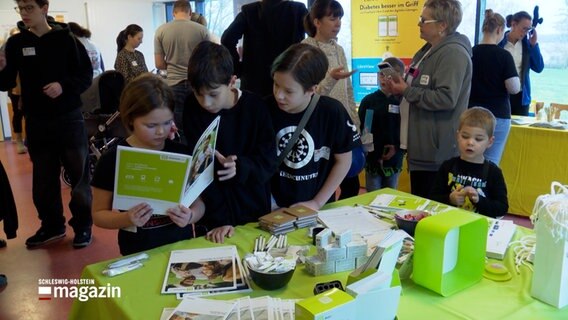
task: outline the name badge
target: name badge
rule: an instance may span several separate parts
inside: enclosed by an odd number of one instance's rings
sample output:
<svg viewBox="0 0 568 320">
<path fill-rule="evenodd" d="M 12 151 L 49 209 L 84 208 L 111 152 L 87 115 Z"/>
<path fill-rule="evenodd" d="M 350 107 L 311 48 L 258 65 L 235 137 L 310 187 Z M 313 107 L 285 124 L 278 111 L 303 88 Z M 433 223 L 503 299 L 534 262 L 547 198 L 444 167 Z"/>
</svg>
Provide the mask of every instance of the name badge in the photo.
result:
<svg viewBox="0 0 568 320">
<path fill-rule="evenodd" d="M 390 113 L 399 114 L 400 112 L 400 106 L 398 105 L 389 104 L 388 108 L 388 112 Z"/>
<path fill-rule="evenodd" d="M 137 67 L 138 66 L 137 61 L 133 60 L 135 61 L 132 61 L 131 65 L 132 63 L 132 66 Z"/>
<path fill-rule="evenodd" d="M 26 48 L 22 48 L 22 52 L 23 56 L 35 56 L 36 54 L 35 47 L 24 47 Z"/>
<path fill-rule="evenodd" d="M 420 78 L 420 84 L 423 85 L 428 85 L 429 83 L 429 75 L 422 75 Z"/>
</svg>

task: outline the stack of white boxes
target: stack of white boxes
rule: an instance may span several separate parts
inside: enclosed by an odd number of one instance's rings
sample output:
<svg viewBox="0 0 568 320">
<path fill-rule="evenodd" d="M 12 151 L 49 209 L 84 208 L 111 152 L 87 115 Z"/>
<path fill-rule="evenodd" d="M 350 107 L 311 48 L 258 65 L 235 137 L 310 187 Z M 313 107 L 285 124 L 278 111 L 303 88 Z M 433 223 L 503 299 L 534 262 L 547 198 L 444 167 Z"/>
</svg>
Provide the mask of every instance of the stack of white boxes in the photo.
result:
<svg viewBox="0 0 568 320">
<path fill-rule="evenodd" d="M 352 232 L 349 230 L 333 235 L 331 229 L 325 229 L 316 235 L 316 244 L 317 254 L 313 256 L 308 257 L 306 261 L 306 269 L 308 273 L 316 276 L 352 270 L 362 265 L 368 260 L 367 253 L 367 244 L 361 238 L 357 239 L 353 239 Z"/>
</svg>

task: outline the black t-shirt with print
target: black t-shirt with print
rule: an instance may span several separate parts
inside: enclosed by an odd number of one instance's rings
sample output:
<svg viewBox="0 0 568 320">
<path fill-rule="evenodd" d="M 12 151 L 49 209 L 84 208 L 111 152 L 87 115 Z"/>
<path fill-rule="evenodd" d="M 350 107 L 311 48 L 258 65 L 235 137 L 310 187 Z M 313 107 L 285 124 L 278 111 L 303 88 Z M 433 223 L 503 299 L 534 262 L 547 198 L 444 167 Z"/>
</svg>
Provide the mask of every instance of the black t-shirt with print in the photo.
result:
<svg viewBox="0 0 568 320">
<path fill-rule="evenodd" d="M 360 135 L 340 102 L 330 97 L 321 96 L 311 116 L 294 147 L 280 165 L 272 181 L 272 193 L 279 207 L 287 207 L 295 203 L 313 199 L 323 185 L 329 175 L 334 164 L 334 155 L 349 152 L 356 146 L 360 144 Z M 272 96 L 268 101 L 270 108 L 274 130 L 276 134 L 276 140 L 277 156 L 285 148 L 306 110 L 296 114 L 287 113 L 278 108 L 275 100 Z"/>
<path fill-rule="evenodd" d="M 493 163 L 487 160 L 482 164 L 478 164 L 465 161 L 457 157 L 444 162 L 440 168 L 436 177 L 431 193 L 430 199 L 443 203 L 450 204 L 448 195 L 460 185 L 464 187 L 470 186 L 476 189 L 479 195 L 479 202 L 474 206 L 473 210 L 483 215 L 491 217 L 497 217 L 505 215 L 508 209 L 507 189 L 501 169 Z"/>
</svg>

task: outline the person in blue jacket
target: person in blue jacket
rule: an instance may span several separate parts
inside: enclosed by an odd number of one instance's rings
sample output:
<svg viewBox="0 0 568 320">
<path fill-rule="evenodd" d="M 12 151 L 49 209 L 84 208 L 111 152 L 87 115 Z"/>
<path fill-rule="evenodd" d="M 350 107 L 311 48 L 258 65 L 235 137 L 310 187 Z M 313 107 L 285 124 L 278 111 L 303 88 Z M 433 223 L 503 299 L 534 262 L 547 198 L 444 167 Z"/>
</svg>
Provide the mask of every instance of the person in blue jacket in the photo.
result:
<svg viewBox="0 0 568 320">
<path fill-rule="evenodd" d="M 518 115 L 527 116 L 531 101 L 530 70 L 540 73 L 544 68 L 544 63 L 537 40 L 538 40 L 536 29 L 532 27 L 532 18 L 526 11 L 521 11 L 511 15 L 506 16 L 507 26 L 511 28 L 505 35 L 499 45 L 511 53 L 513 57 L 521 83 L 521 92 L 510 96 L 511 110 L 511 115 Z"/>
</svg>

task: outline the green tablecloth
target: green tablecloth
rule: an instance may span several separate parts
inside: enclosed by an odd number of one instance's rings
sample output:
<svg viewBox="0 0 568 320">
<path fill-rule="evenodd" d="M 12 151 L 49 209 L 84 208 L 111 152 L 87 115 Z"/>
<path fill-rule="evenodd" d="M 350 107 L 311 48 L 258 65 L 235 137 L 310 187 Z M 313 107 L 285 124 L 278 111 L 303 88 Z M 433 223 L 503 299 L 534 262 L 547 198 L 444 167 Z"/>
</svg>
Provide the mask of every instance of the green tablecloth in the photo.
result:
<svg viewBox="0 0 568 320">
<path fill-rule="evenodd" d="M 466 290 L 448 297 L 443 297 L 422 287 L 415 285 L 410 279 L 402 282 L 403 291 L 397 315 L 399 319 L 524 319 L 568 319 L 568 307 L 559 310 L 533 299 L 530 295 L 532 273 L 527 267 L 521 267 L 520 274 L 515 274 L 513 250 L 508 250 L 504 263 L 513 274 L 513 279 L 507 282 L 496 282 L 485 279 Z M 150 259 L 144 262 L 144 267 L 112 278 L 100 274 L 109 262 L 105 261 L 87 266 L 82 273 L 82 279 L 94 279 L 96 286 L 117 286 L 121 288 L 121 298 L 95 298 L 84 302 L 74 301 L 69 319 L 159 319 L 163 307 L 175 307 L 179 302 L 174 295 L 162 295 L 160 292 L 170 252 L 176 250 L 217 246 L 202 238 L 171 244 L 148 251 Z M 302 266 L 298 266 L 291 281 L 285 288 L 274 291 L 263 291 L 252 284 L 254 291 L 244 294 L 253 297 L 268 295 L 283 298 L 305 298 L 313 295 L 314 284 L 339 279 L 345 284 L 349 272 L 338 273 L 319 277 L 310 276 Z M 255 237 L 266 232 L 257 228 L 255 223 L 237 227 L 234 236 L 226 241 L 225 245 L 236 245 L 241 257 L 252 250 Z M 332 207 L 358 203 L 368 204 L 380 193 L 405 194 L 391 189 L 384 189 L 328 205 Z M 289 244 L 303 245 L 310 242 L 305 228 L 288 234 Z M 515 239 L 533 232 L 529 229 L 518 227 Z M 237 293 L 215 297 L 225 299 L 238 297 Z"/>
</svg>

